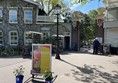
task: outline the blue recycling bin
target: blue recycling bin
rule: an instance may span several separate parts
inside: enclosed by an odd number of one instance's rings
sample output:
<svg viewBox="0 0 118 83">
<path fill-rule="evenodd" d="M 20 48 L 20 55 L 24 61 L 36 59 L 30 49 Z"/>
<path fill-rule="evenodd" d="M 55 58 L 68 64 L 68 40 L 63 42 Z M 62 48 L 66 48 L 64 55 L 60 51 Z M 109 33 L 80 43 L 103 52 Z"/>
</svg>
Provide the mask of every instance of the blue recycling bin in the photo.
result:
<svg viewBox="0 0 118 83">
<path fill-rule="evenodd" d="M 23 75 L 19 75 L 17 76 L 16 77 L 16 83 L 22 83 L 23 81 L 24 76 Z"/>
</svg>

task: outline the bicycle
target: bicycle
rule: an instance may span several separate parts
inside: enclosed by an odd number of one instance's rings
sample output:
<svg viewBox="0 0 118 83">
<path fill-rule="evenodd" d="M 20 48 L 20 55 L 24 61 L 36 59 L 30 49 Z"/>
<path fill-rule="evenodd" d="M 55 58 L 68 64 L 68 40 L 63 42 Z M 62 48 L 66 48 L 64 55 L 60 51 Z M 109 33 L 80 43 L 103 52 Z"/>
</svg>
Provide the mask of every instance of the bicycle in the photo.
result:
<svg viewBox="0 0 118 83">
<path fill-rule="evenodd" d="M 111 54 L 111 50 L 109 49 L 111 49 L 111 45 L 109 44 L 104 44 L 103 49 L 105 55 L 110 55 Z"/>
<path fill-rule="evenodd" d="M 1 53 L 2 56 L 13 56 L 14 54 L 14 50 L 10 45 L 6 45 Z"/>
</svg>

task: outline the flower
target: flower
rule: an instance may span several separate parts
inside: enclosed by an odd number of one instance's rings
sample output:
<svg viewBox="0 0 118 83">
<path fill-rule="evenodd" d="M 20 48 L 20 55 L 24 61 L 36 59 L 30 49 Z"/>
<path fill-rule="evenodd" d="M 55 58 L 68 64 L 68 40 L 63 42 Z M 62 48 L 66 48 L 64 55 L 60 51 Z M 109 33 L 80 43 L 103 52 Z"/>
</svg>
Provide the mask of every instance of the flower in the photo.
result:
<svg viewBox="0 0 118 83">
<path fill-rule="evenodd" d="M 13 71 L 13 73 L 16 75 L 14 76 L 23 75 L 25 67 L 24 69 L 23 65 L 20 65 L 18 68 Z"/>
<path fill-rule="evenodd" d="M 49 71 L 45 71 L 44 75 L 43 73 L 43 78 L 48 81 L 51 81 L 53 78 L 52 73 L 54 72 Z"/>
</svg>

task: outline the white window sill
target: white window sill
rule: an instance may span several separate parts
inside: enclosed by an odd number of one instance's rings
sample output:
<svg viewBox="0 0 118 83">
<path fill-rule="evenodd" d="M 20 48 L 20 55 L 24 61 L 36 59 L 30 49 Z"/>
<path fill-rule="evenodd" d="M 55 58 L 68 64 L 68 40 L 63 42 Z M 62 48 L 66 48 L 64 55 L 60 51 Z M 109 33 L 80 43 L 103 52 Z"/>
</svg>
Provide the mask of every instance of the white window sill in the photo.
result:
<svg viewBox="0 0 118 83">
<path fill-rule="evenodd" d="M 26 24 L 34 24 L 32 23 L 23 23 Z"/>
</svg>

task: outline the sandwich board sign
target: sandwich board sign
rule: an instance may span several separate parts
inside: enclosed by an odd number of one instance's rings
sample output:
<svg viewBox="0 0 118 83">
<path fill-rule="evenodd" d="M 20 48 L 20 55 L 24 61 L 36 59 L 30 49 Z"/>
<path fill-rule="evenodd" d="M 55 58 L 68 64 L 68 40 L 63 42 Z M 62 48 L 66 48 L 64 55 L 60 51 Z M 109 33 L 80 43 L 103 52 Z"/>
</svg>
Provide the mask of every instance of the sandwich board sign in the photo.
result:
<svg viewBox="0 0 118 83">
<path fill-rule="evenodd" d="M 51 49 L 52 51 L 51 44 L 32 44 L 32 72 L 30 72 L 34 75 L 40 74 L 44 74 L 46 70 L 47 71 L 51 71 L 51 51 L 52 53 Z"/>
</svg>

